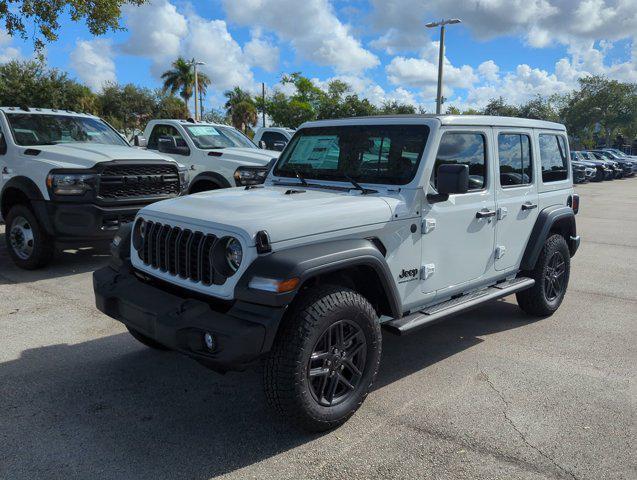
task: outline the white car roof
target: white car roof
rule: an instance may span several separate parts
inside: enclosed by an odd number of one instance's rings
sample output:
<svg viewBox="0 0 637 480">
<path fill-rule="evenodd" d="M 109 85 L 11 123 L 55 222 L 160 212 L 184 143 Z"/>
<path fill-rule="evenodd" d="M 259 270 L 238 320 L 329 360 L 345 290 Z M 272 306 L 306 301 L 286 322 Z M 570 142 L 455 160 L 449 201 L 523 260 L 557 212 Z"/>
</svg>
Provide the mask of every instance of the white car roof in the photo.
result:
<svg viewBox="0 0 637 480">
<path fill-rule="evenodd" d="M 440 122 L 441 125 L 458 126 L 485 126 L 508 127 L 522 127 L 566 131 L 565 126 L 561 124 L 547 121 L 514 117 L 475 115 L 437 115 L 424 114 L 420 115 L 386 115 L 363 117 L 357 117 L 342 119 L 313 121 L 302 124 L 300 128 L 304 128 L 363 124 L 390 124 L 415 123 L 419 120 L 429 120 L 434 119 Z"/>
<path fill-rule="evenodd" d="M 63 115 L 84 117 L 99 118 L 91 114 L 71 111 L 72 110 L 58 109 L 50 109 L 34 107 L 28 107 L 24 108 L 20 107 L 0 107 L 0 111 L 7 113 L 17 113 L 40 114 L 46 114 Z"/>
<path fill-rule="evenodd" d="M 188 120 L 182 119 L 153 119 L 148 123 L 177 123 L 177 124 L 193 126 L 200 125 L 219 127 L 226 127 L 235 128 L 230 125 L 211 122 L 200 121 L 194 122 Z"/>
</svg>

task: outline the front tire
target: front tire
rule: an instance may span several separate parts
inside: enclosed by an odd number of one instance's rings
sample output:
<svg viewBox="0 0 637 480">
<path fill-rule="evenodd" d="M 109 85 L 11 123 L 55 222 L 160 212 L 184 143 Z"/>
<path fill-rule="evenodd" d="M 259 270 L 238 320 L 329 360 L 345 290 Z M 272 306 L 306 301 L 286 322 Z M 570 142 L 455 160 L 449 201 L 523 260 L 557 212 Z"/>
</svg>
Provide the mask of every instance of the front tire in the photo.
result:
<svg viewBox="0 0 637 480">
<path fill-rule="evenodd" d="M 535 283 L 533 287 L 516 294 L 518 305 L 528 314 L 540 317 L 550 316 L 558 309 L 562 302 L 566 292 L 570 275 L 570 253 L 567 243 L 562 235 L 554 234 L 547 239 L 534 268 L 531 272 L 526 272 L 526 275 L 534 279 Z"/>
<path fill-rule="evenodd" d="M 270 406 L 298 426 L 306 430 L 316 432 L 332 429 L 346 422 L 361 405 L 369 392 L 376 377 L 381 357 L 381 334 L 377 314 L 369 302 L 357 292 L 342 287 L 328 286 L 309 290 L 292 310 L 281 326 L 271 352 L 265 363 L 264 382 L 266 397 Z"/>
<path fill-rule="evenodd" d="M 10 210 L 6 219 L 6 225 L 5 236 L 7 248 L 12 259 L 17 266 L 23 269 L 29 270 L 33 270 L 41 268 L 49 264 L 53 257 L 54 253 L 54 244 L 53 239 L 48 236 L 31 210 L 26 205 L 15 205 Z"/>
</svg>

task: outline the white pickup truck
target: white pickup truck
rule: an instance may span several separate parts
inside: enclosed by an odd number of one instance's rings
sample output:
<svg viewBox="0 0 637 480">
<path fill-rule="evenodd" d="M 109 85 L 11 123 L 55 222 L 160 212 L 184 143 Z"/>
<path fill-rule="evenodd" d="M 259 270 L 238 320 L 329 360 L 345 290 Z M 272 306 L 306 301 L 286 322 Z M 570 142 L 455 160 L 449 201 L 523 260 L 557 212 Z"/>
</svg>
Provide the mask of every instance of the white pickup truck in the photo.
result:
<svg viewBox="0 0 637 480">
<path fill-rule="evenodd" d="M 191 180 L 188 194 L 228 187 L 251 185 L 262 183 L 267 175 L 269 164 L 278 157 L 281 152 L 260 149 L 247 137 L 233 127 L 219 124 L 195 122 L 186 120 L 164 119 L 150 121 L 145 129 L 143 136 L 134 137 L 134 145 L 141 147 L 145 147 L 149 150 L 156 150 L 173 158 L 177 161 L 189 167 Z"/>
</svg>

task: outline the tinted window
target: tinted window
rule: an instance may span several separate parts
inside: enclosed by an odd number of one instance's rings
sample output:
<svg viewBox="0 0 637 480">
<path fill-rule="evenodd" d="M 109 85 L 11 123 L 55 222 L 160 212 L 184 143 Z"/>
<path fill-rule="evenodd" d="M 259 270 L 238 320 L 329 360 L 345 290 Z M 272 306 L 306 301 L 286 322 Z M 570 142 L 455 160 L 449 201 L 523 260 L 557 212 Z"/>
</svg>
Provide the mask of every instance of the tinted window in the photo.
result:
<svg viewBox="0 0 637 480">
<path fill-rule="evenodd" d="M 361 126 L 320 127 L 303 129 L 296 134 L 278 161 L 275 171 L 277 176 L 295 177 L 297 171 L 307 178 L 347 181 L 347 176 L 362 183 L 405 184 L 413 179 L 426 143 L 429 129 L 422 125 L 367 125 Z"/>
<path fill-rule="evenodd" d="M 277 132 L 267 131 L 262 134 L 261 140 L 266 143 L 266 148 L 273 150 L 274 148 L 274 142 L 282 142 L 287 143 L 288 139 L 282 134 Z"/>
<path fill-rule="evenodd" d="M 563 180 L 567 179 L 568 175 L 567 153 L 565 140 L 563 136 L 551 134 L 539 134 L 540 155 L 542 171 L 542 179 L 544 183 Z"/>
<path fill-rule="evenodd" d="M 440 144 L 436 158 L 433 175 L 433 182 L 436 187 L 436 175 L 439 166 L 443 164 L 463 164 L 469 166 L 469 190 L 479 190 L 484 188 L 486 184 L 486 146 L 485 137 L 479 133 L 464 133 L 446 132 L 443 137 Z"/>
<path fill-rule="evenodd" d="M 531 183 L 532 179 L 531 152 L 531 144 L 529 135 L 519 134 L 500 134 L 498 137 L 498 152 L 500 176 L 500 183 L 503 187 L 527 184 Z"/>
<path fill-rule="evenodd" d="M 149 138 L 147 148 L 157 150 L 158 148 L 158 141 L 159 137 L 164 136 L 170 136 L 176 139 L 177 146 L 187 146 L 187 144 L 181 135 L 176 128 L 170 125 L 156 125 L 153 129 Z"/>
</svg>

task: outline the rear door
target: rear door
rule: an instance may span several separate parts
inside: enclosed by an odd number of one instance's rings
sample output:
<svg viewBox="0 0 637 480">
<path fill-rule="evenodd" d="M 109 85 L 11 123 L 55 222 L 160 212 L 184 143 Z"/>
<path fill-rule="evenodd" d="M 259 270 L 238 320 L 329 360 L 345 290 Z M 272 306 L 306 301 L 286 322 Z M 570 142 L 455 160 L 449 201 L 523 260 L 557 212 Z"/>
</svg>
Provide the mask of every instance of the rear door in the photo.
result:
<svg viewBox="0 0 637 480">
<path fill-rule="evenodd" d="M 451 195 L 448 200 L 426 205 L 423 209 L 423 238 L 422 244 L 423 272 L 421 276 L 423 293 L 438 291 L 437 296 L 452 295 L 461 290 L 469 283 L 480 280 L 492 271 L 495 234 L 495 220 L 496 210 L 490 145 L 491 139 L 491 127 L 448 127 L 443 132 L 437 152 L 431 182 L 436 187 L 436 171 L 442 163 L 469 165 L 470 184 L 468 193 Z"/>
<path fill-rule="evenodd" d="M 537 181 L 534 169 L 537 157 L 533 144 L 533 132 L 529 129 L 501 129 L 494 129 L 496 165 L 497 171 L 495 176 L 496 186 L 497 219 L 496 226 L 495 268 L 499 271 L 513 268 L 519 265 L 529 237 L 538 215 L 538 198 Z"/>
</svg>

